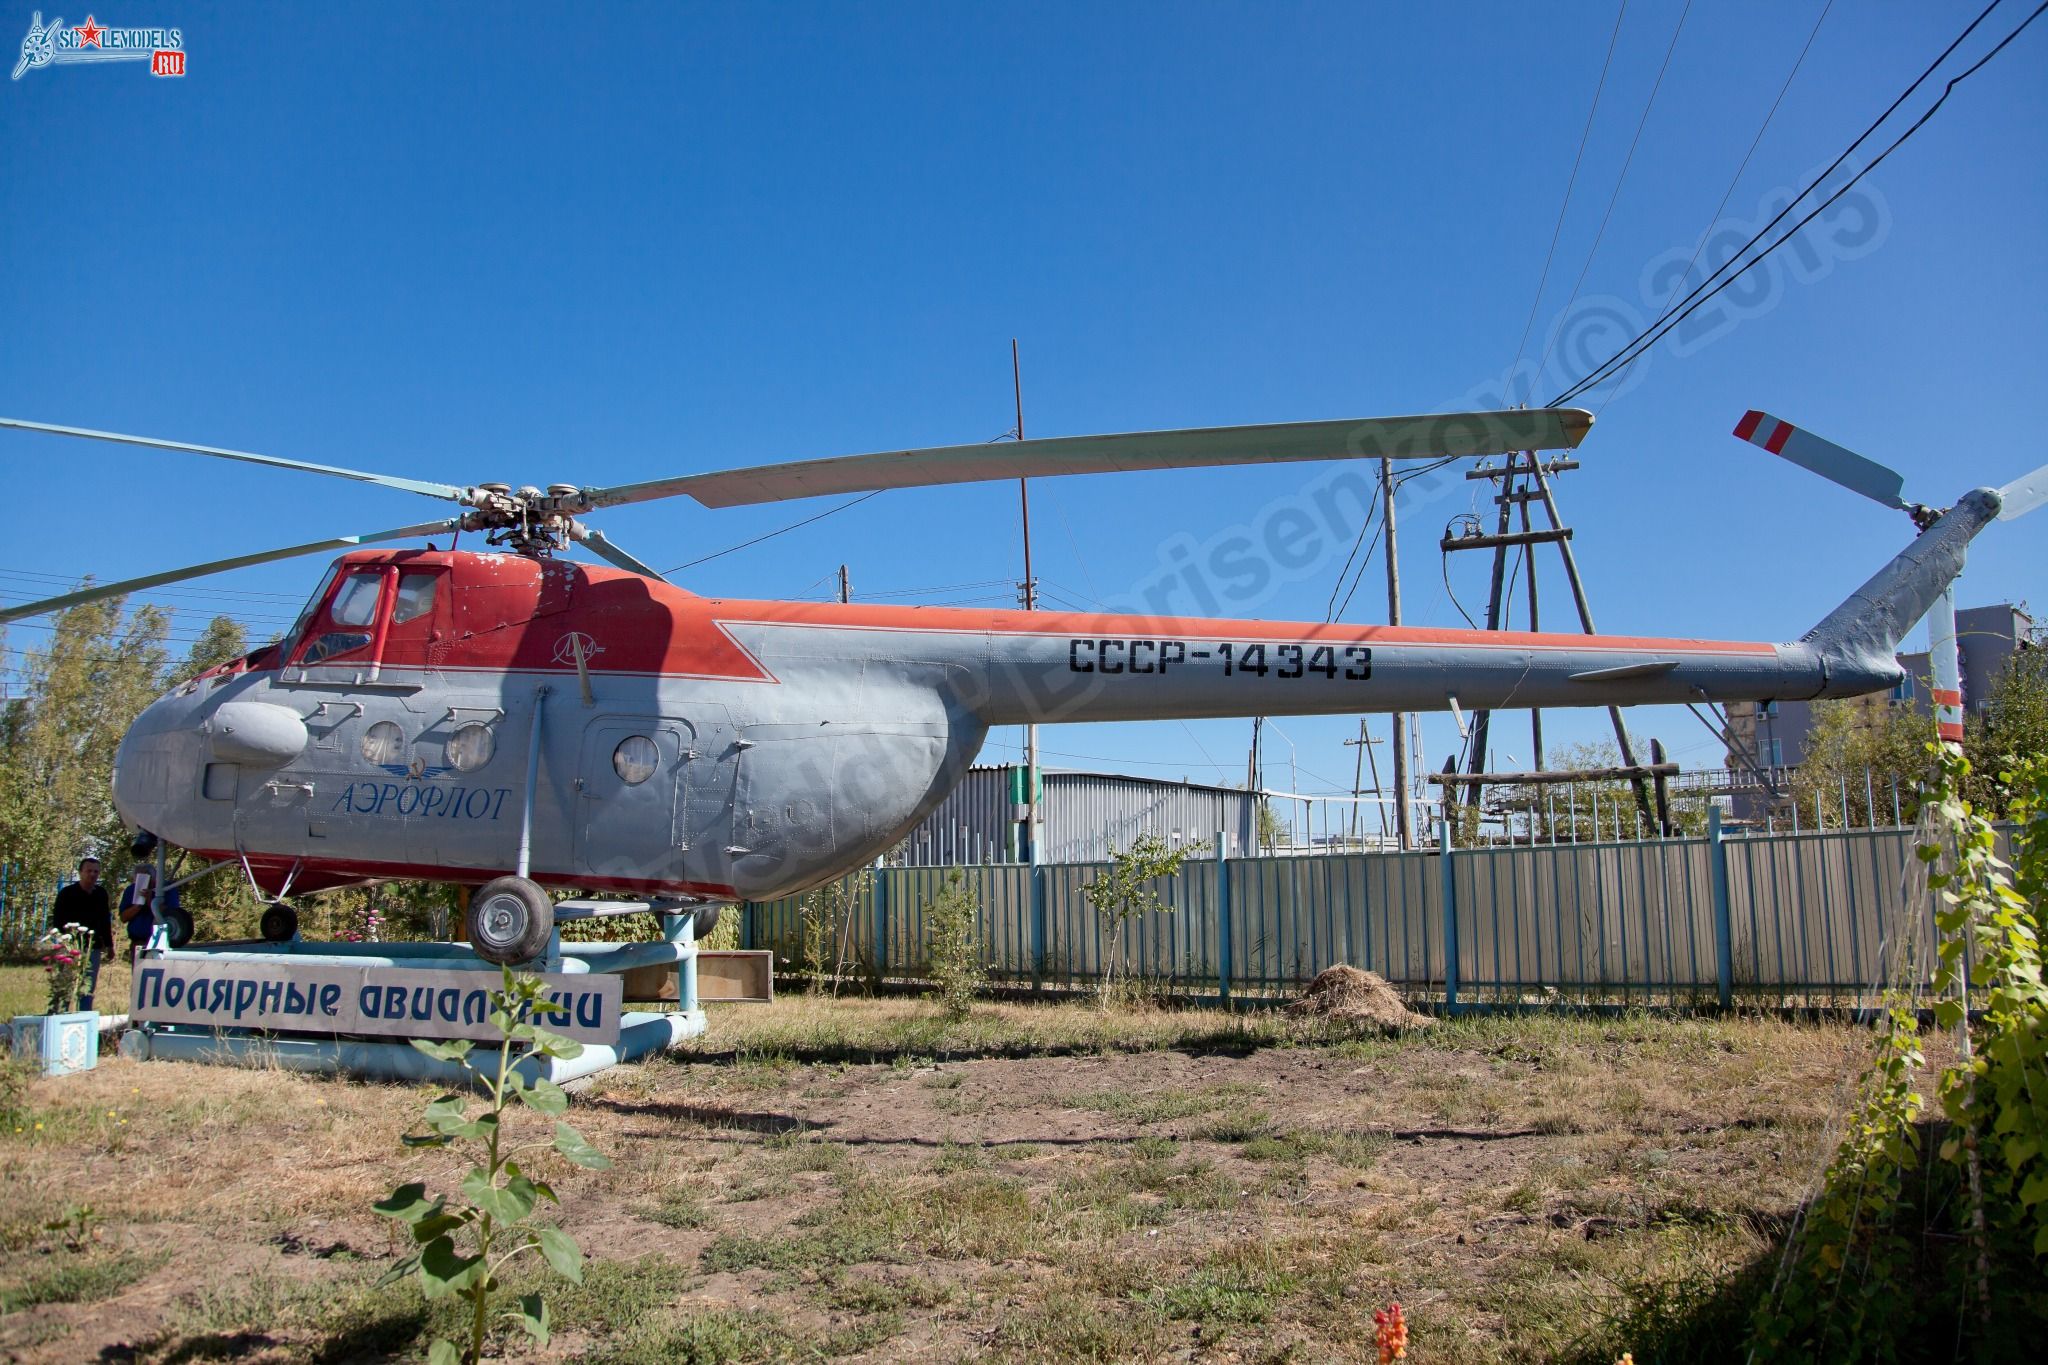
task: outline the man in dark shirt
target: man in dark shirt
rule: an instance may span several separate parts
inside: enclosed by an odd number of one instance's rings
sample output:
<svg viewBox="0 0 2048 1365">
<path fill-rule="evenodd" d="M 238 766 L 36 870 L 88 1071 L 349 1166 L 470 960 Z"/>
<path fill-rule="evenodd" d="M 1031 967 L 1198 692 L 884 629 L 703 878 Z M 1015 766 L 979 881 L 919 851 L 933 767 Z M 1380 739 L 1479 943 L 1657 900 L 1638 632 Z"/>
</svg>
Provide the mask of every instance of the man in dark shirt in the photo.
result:
<svg viewBox="0 0 2048 1365">
<path fill-rule="evenodd" d="M 52 910 L 51 923 L 55 928 L 82 927 L 91 932 L 92 939 L 83 991 L 78 999 L 81 1010 L 92 1010 L 97 977 L 103 960 L 111 960 L 114 950 L 111 913 L 107 889 L 99 881 L 100 863 L 95 857 L 88 856 L 79 861 L 77 881 L 58 890 Z"/>
</svg>

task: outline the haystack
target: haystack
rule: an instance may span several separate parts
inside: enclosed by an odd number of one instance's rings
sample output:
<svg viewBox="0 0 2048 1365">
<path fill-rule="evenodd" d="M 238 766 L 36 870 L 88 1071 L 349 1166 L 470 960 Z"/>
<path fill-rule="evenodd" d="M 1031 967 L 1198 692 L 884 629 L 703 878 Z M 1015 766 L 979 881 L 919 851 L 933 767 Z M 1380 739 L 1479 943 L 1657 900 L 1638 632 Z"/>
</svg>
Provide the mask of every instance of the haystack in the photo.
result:
<svg viewBox="0 0 2048 1365">
<path fill-rule="evenodd" d="M 1315 1016 L 1347 1022 L 1373 1025 L 1391 1031 L 1427 1028 L 1435 1021 L 1409 1009 L 1384 979 L 1374 973 L 1340 963 L 1317 974 L 1299 999 L 1286 1006 L 1288 1013 L 1299 1016 Z"/>
</svg>

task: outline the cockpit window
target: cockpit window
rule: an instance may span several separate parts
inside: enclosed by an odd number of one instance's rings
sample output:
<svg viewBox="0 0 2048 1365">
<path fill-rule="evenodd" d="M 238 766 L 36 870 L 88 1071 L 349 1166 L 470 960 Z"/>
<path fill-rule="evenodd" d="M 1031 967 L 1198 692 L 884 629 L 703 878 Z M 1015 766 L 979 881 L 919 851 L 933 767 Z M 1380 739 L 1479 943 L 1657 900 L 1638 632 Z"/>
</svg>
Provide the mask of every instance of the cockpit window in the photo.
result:
<svg viewBox="0 0 2048 1365">
<path fill-rule="evenodd" d="M 367 632 L 328 632 L 323 634 L 307 648 L 300 662 L 302 666 L 311 666 L 368 645 L 371 637 Z"/>
<path fill-rule="evenodd" d="M 306 647 L 298 661 L 301 666 L 316 665 L 366 647 L 371 642 L 384 574 L 380 568 L 351 571 L 335 593 L 326 613 L 326 629 Z"/>
<path fill-rule="evenodd" d="M 366 627 L 374 622 L 382 576 L 381 571 L 352 573 L 337 594 L 330 612 L 330 619 L 337 626 Z"/>
<path fill-rule="evenodd" d="M 310 626 L 314 616 L 340 572 L 340 564 L 330 566 L 285 638 L 279 659 L 288 658 Z"/>
<path fill-rule="evenodd" d="M 402 624 L 427 615 L 432 609 L 439 574 L 433 573 L 405 573 L 400 577 L 393 616 L 393 624 Z"/>
</svg>

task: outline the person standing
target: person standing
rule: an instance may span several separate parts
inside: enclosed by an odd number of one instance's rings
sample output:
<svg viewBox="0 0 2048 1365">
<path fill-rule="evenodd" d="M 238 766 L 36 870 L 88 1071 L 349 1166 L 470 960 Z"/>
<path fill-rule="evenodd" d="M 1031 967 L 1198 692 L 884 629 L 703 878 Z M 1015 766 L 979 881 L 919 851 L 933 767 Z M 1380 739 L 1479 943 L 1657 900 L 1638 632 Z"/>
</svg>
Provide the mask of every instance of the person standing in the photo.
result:
<svg viewBox="0 0 2048 1365">
<path fill-rule="evenodd" d="M 99 881 L 100 862 L 89 854 L 78 863 L 76 880 L 57 891 L 49 921 L 55 929 L 82 928 L 92 934 L 84 986 L 79 997 L 79 1008 L 88 1011 L 92 1009 L 97 977 L 103 961 L 111 959 L 114 949 L 108 891 Z"/>
<path fill-rule="evenodd" d="M 134 869 L 129 884 L 123 889 L 118 908 L 118 916 L 126 926 L 132 957 L 135 951 L 147 946 L 157 922 L 152 901 L 154 870 L 147 864 L 139 863 Z M 165 909 L 180 908 L 180 893 L 175 887 L 162 895 L 162 904 Z"/>
</svg>

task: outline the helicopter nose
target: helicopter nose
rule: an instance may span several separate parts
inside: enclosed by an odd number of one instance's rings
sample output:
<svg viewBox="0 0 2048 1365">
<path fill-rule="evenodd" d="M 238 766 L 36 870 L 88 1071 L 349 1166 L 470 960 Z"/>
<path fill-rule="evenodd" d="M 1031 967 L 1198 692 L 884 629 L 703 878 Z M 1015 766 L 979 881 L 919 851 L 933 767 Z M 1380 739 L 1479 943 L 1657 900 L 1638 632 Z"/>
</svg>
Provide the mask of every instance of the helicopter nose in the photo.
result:
<svg viewBox="0 0 2048 1365">
<path fill-rule="evenodd" d="M 112 797 L 117 810 L 129 827 L 166 833 L 163 823 L 172 805 L 171 793 L 180 786 L 173 779 L 173 773 L 200 756 L 195 736 L 186 739 L 190 728 L 183 699 L 173 694 L 154 701 L 133 722 L 117 747 L 112 774 Z"/>
</svg>

